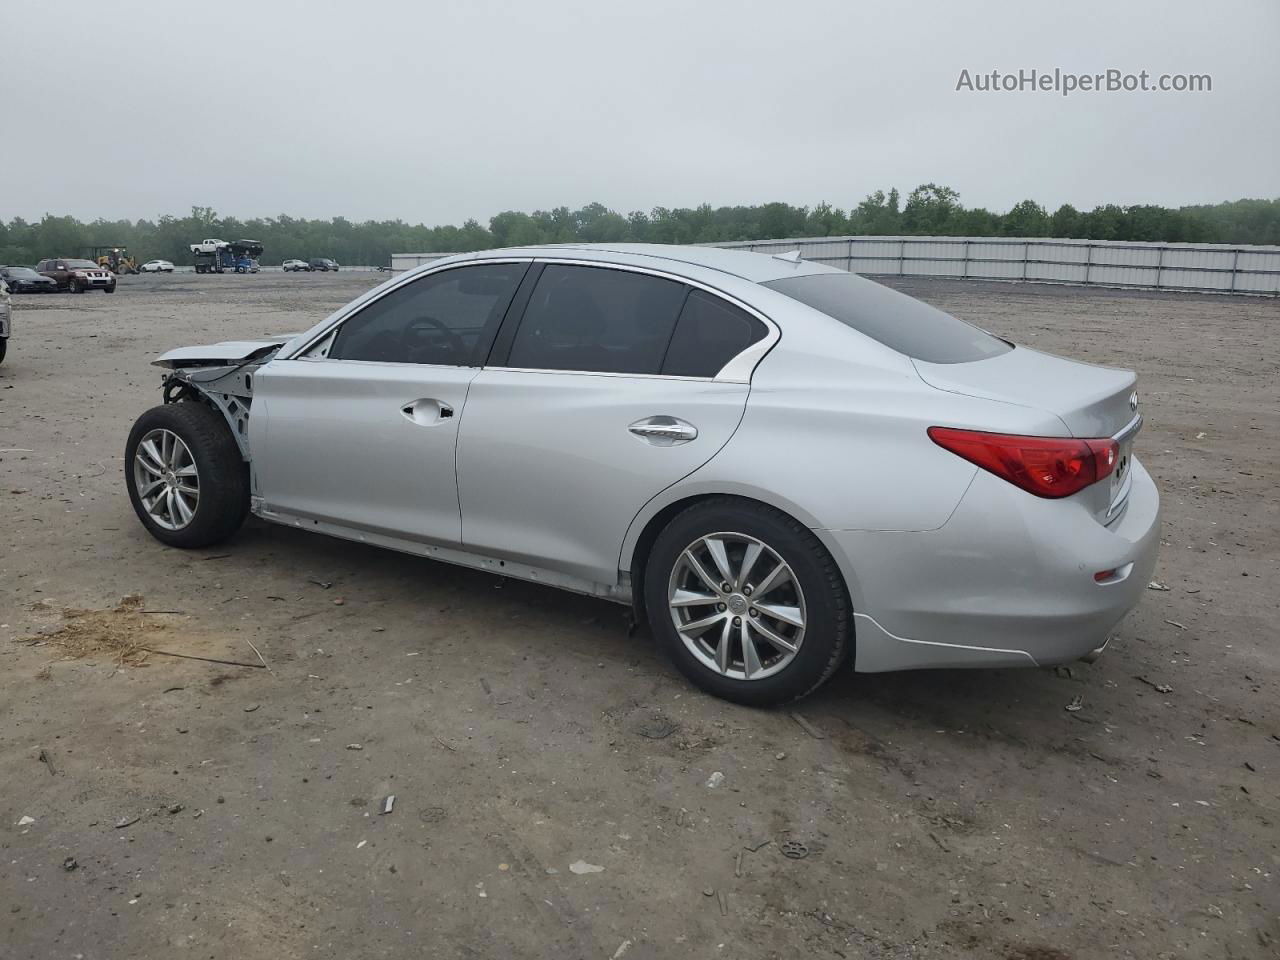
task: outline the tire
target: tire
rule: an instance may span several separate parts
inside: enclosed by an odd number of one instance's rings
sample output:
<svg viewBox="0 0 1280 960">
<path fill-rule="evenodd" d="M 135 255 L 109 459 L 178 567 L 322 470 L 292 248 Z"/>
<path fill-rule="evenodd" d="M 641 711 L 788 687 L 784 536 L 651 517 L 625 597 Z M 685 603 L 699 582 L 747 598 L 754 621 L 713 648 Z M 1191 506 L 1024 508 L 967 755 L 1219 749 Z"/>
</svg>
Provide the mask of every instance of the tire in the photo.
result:
<svg viewBox="0 0 1280 960">
<path fill-rule="evenodd" d="M 75 279 L 70 279 L 68 285 L 68 292 L 74 294 L 82 293 L 83 289 Z"/>
<path fill-rule="evenodd" d="M 116 287 L 113 283 L 113 285 L 104 288 L 104 293 L 109 294 L 114 294 Z"/>
<path fill-rule="evenodd" d="M 812 532 L 788 515 L 756 502 L 733 497 L 719 497 L 695 504 L 673 518 L 657 537 L 646 562 L 642 588 L 647 616 L 655 636 L 682 673 L 703 690 L 730 701 L 751 706 L 771 706 L 799 699 L 819 688 L 847 658 L 852 648 L 851 606 L 844 581 L 832 557 Z M 691 553 L 712 580 L 720 577 L 709 542 L 719 541 L 731 574 L 737 575 L 752 544 L 760 545 L 754 562 L 742 583 L 710 587 L 685 558 Z M 717 618 L 705 631 L 679 631 L 675 619 L 690 623 Z M 758 628 L 787 644 L 799 637 L 790 652 L 771 643 Z M 802 634 L 794 624 L 764 611 L 777 611 L 804 624 Z M 745 628 L 754 656 L 751 665 L 741 636 Z M 669 604 L 677 588 L 685 602 L 676 607 Z M 693 601 L 694 594 L 715 599 L 706 604 Z M 766 588 L 751 600 L 755 586 Z M 728 644 L 721 648 L 726 623 Z M 782 565 L 776 577 L 772 568 Z"/>
<path fill-rule="evenodd" d="M 199 402 L 184 401 L 152 408 L 141 415 L 130 432 L 125 451 L 125 477 L 130 500 L 142 524 L 157 539 L 170 546 L 185 548 L 205 547 L 226 539 L 240 528 L 249 510 L 248 468 L 221 413 Z M 161 472 L 138 463 L 138 451 L 144 440 L 150 442 L 150 451 L 165 450 L 162 431 L 179 439 L 187 452 L 160 466 L 176 465 L 179 472 L 194 466 L 196 474 L 176 477 L 174 481 L 197 490 L 192 510 L 190 496 L 175 492 L 187 506 L 188 519 L 182 510 L 153 501 L 157 512 L 148 510 L 138 485 L 159 477 Z M 157 501 L 165 501 L 164 491 Z M 144 464 L 148 448 L 144 448 Z"/>
<path fill-rule="evenodd" d="M 3 361 L 7 352 L 7 338 L 0 338 L 0 362 L 4 362 Z"/>
</svg>

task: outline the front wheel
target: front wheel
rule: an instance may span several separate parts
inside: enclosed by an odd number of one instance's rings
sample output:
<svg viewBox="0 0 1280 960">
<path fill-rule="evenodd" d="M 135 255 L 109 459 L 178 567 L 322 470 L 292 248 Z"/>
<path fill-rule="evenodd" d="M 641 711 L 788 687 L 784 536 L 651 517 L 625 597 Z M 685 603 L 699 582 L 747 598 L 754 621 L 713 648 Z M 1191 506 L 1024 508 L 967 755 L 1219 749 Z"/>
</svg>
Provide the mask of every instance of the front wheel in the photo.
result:
<svg viewBox="0 0 1280 960">
<path fill-rule="evenodd" d="M 140 416 L 130 432 L 125 451 L 125 477 L 130 500 L 141 522 L 154 537 L 167 545 L 185 548 L 205 547 L 225 539 L 238 530 L 247 514 L 249 496 L 247 466 L 222 414 L 199 402 L 184 401 L 152 408 Z"/>
<path fill-rule="evenodd" d="M 104 293 L 109 294 L 113 294 L 116 289 L 114 284 L 104 288 Z"/>
<path fill-rule="evenodd" d="M 77 280 L 71 279 L 68 284 L 68 292 L 75 294 L 83 292 L 83 289 Z"/>
<path fill-rule="evenodd" d="M 731 701 L 754 706 L 776 705 L 803 697 L 825 682 L 847 657 L 852 641 L 851 613 L 847 590 L 834 560 L 812 532 L 786 514 L 753 501 L 724 497 L 698 503 L 676 516 L 658 536 L 647 560 L 643 588 L 646 612 L 655 635 L 683 674 L 704 690 Z"/>
</svg>

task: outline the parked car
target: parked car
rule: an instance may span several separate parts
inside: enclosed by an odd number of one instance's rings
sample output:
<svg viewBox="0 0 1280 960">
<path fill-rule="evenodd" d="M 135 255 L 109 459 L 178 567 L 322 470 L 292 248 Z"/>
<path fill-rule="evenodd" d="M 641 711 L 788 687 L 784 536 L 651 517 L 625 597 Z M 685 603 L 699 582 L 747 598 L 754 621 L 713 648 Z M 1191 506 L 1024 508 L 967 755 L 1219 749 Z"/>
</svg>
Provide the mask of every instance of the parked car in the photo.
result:
<svg viewBox="0 0 1280 960">
<path fill-rule="evenodd" d="M 308 261 L 309 270 L 325 272 L 339 270 L 339 264 L 334 260 L 327 258 L 313 258 Z"/>
<path fill-rule="evenodd" d="M 172 262 L 165 260 L 154 260 L 143 263 L 139 269 L 143 272 L 164 272 L 173 273 L 175 268 Z"/>
<path fill-rule="evenodd" d="M 851 657 L 855 670 L 1048 665 L 1097 655 L 1110 630 L 1145 593 L 1159 543 L 1158 489 L 1133 452 L 1141 419 L 1133 373 L 1054 357 L 1004 340 L 932 307 L 854 274 L 799 259 L 709 248 L 614 244 L 509 249 L 447 258 L 394 277 L 300 335 L 171 350 L 155 361 L 167 370 L 163 404 L 142 414 L 125 448 L 128 493 L 144 526 L 160 541 L 178 547 L 205 547 L 234 533 L 250 510 L 266 520 L 633 604 L 682 671 L 705 690 L 747 704 L 772 704 L 810 693 Z"/>
<path fill-rule="evenodd" d="M 282 269 L 286 272 L 311 271 L 312 267 L 307 261 L 296 259 L 290 259 L 283 262 Z"/>
<path fill-rule="evenodd" d="M 6 280 L 0 275 L 0 362 L 4 361 L 7 351 L 7 345 L 11 332 L 11 304 L 10 291 Z"/>
<path fill-rule="evenodd" d="M 201 241 L 195 244 L 189 244 L 189 249 L 194 253 L 214 253 L 230 244 L 228 242 L 220 239 L 210 238 Z"/>
<path fill-rule="evenodd" d="M 59 290 L 66 290 L 72 293 L 82 293 L 90 289 L 99 289 L 106 293 L 114 293 L 116 288 L 116 277 L 111 271 L 88 259 L 53 258 L 41 261 L 35 268 L 37 272 L 53 279 L 56 283 Z"/>
<path fill-rule="evenodd" d="M 0 277 L 8 286 L 10 292 L 15 294 L 23 293 L 57 292 L 57 283 L 51 278 L 43 275 L 30 268 L 21 266 L 0 266 Z"/>
</svg>

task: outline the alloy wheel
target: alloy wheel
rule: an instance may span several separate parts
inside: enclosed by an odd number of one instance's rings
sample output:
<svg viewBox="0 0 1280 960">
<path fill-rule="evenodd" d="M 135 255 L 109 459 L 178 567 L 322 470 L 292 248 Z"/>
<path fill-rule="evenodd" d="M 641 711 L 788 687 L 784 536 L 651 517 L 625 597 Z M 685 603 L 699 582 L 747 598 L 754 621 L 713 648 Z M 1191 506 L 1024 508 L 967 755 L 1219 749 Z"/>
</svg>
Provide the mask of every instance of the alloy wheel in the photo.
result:
<svg viewBox="0 0 1280 960">
<path fill-rule="evenodd" d="M 150 517 L 159 526 L 168 530 L 181 530 L 190 524 L 195 515 L 200 498 L 198 470 L 190 450 L 178 434 L 166 429 L 155 429 L 146 434 L 136 447 L 133 466 L 135 485 L 139 499 Z"/>
<path fill-rule="evenodd" d="M 668 605 L 673 624 L 684 646 L 706 667 L 719 675 L 740 680 L 761 680 L 779 673 L 794 660 L 804 639 L 806 616 L 804 593 L 790 565 L 762 540 L 742 533 L 722 532 L 705 535 L 687 546 L 677 558 L 668 584 Z"/>
</svg>

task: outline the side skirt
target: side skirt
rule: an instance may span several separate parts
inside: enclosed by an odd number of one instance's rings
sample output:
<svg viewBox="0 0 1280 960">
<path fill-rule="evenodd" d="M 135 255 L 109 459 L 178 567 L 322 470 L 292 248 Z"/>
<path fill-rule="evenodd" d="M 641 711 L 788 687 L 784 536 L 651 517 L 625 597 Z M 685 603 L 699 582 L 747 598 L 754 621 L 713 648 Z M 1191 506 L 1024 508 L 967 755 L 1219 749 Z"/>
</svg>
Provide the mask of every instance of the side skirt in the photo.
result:
<svg viewBox="0 0 1280 960">
<path fill-rule="evenodd" d="M 611 585 L 587 580 L 559 572 L 470 551 L 457 545 L 443 546 L 369 531 L 356 527 L 270 509 L 259 496 L 252 499 L 252 512 L 266 521 L 393 550 L 516 579 L 541 584 L 626 605 L 632 603 L 629 583 Z"/>
</svg>

